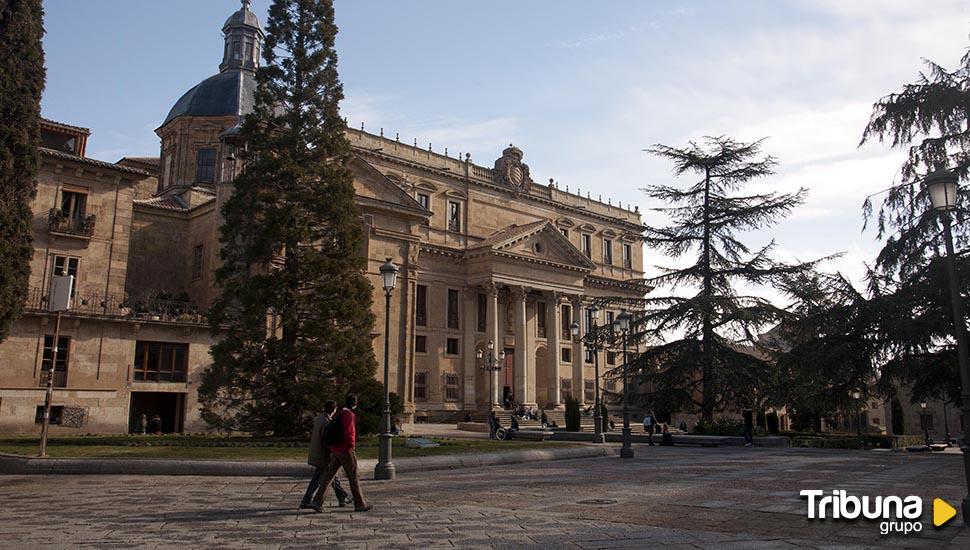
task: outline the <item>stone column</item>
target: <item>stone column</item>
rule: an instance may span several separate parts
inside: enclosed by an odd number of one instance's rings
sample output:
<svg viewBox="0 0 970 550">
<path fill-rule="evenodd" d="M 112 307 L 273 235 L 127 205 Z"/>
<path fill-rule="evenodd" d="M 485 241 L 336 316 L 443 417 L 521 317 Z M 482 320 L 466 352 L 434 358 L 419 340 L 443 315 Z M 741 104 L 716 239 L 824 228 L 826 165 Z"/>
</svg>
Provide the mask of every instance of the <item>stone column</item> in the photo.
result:
<svg viewBox="0 0 970 550">
<path fill-rule="evenodd" d="M 486 333 L 486 340 L 494 341 L 495 347 L 495 355 L 497 359 L 499 354 L 504 348 L 504 344 L 499 338 L 499 320 L 498 287 L 494 284 L 490 283 L 483 288 L 487 296 Z M 490 390 L 485 391 L 491 391 L 488 404 L 490 407 L 499 404 L 499 372 L 496 371 L 489 374 L 491 378 Z"/>
<path fill-rule="evenodd" d="M 584 376 L 583 378 L 585 355 L 582 340 L 585 335 L 584 317 L 585 313 L 583 309 L 582 296 L 575 296 L 571 299 L 574 321 L 579 326 L 579 335 L 573 340 L 572 363 L 572 395 L 580 404 L 584 404 Z"/>
<path fill-rule="evenodd" d="M 527 391 L 529 374 L 528 361 L 528 344 L 526 320 L 526 302 L 527 290 L 523 287 L 516 287 L 512 289 L 511 298 L 513 300 L 514 318 L 515 354 L 514 397 L 517 403 L 524 404 L 528 403 Z"/>
<path fill-rule="evenodd" d="M 535 340 L 538 332 L 537 325 L 537 312 L 538 303 L 534 301 L 530 309 L 526 300 L 526 321 L 525 326 L 526 358 L 529 368 L 526 374 L 526 383 L 525 388 L 526 392 L 524 402 L 528 404 L 537 404 L 537 387 L 540 382 L 537 377 L 537 366 L 535 363 Z"/>
<path fill-rule="evenodd" d="M 479 394 L 476 390 L 476 382 L 478 370 L 476 352 L 476 323 L 478 287 L 470 286 L 463 289 L 464 296 L 463 333 L 463 391 L 462 397 L 464 410 L 473 410 L 477 408 L 476 398 Z"/>
<path fill-rule="evenodd" d="M 561 294 L 557 292 L 548 292 L 546 298 L 546 332 L 548 347 L 547 359 L 549 364 L 548 371 L 548 378 L 545 382 L 549 388 L 549 401 L 558 408 L 562 403 L 559 379 L 559 368 L 561 349 L 561 313 L 560 302 Z"/>
</svg>

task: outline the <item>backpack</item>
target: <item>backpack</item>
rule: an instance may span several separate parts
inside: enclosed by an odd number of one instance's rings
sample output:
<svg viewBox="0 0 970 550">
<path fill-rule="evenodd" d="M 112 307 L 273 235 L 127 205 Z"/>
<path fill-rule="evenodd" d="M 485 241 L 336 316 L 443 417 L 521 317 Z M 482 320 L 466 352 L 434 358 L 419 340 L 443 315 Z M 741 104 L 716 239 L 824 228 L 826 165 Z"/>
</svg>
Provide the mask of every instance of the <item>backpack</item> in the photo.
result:
<svg viewBox="0 0 970 550">
<path fill-rule="evenodd" d="M 324 429 L 323 434 L 324 443 L 328 446 L 336 446 L 343 442 L 344 438 L 344 429 L 342 419 L 342 413 L 341 413 L 334 416 Z"/>
</svg>

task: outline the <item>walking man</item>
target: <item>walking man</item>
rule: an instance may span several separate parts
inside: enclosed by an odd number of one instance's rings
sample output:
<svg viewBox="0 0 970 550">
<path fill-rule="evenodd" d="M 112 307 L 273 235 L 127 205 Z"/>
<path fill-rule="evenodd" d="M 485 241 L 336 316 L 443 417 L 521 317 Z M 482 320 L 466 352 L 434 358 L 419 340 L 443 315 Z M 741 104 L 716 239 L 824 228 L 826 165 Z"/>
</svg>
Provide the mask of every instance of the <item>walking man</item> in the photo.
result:
<svg viewBox="0 0 970 550">
<path fill-rule="evenodd" d="M 745 443 L 745 447 L 753 447 L 753 414 L 752 409 L 746 408 L 742 410 L 743 430 L 743 434 Z"/>
<path fill-rule="evenodd" d="M 329 464 L 325 478 L 313 499 L 313 509 L 318 512 L 322 511 L 322 504 L 327 488 L 336 477 L 338 470 L 342 467 L 348 479 L 355 504 L 355 512 L 365 512 L 370 510 L 374 507 L 366 503 L 360 488 L 357 459 L 355 454 L 356 440 L 356 417 L 353 411 L 358 403 L 357 396 L 352 393 L 347 393 L 344 408 L 332 418 L 331 422 L 340 422 L 342 436 L 339 442 L 325 441 L 331 454 Z"/>
<path fill-rule="evenodd" d="M 643 426 L 644 432 L 648 434 L 648 442 L 650 446 L 654 446 L 653 437 L 655 430 L 655 422 L 653 413 L 651 411 L 644 414 L 643 421 Z"/>
<path fill-rule="evenodd" d="M 324 405 L 324 411 L 316 420 L 312 430 L 308 458 L 308 464 L 314 467 L 314 471 L 300 505 L 300 509 L 313 508 L 318 512 L 322 511 L 312 501 L 314 495 L 318 490 L 321 481 L 328 470 L 331 454 L 324 442 L 323 433 L 336 410 L 336 401 L 328 400 Z M 349 495 L 342 487 L 339 480 L 335 477 L 331 483 L 338 502 L 338 506 L 342 507 L 351 502 Z M 320 500 L 322 504 L 322 495 Z"/>
</svg>

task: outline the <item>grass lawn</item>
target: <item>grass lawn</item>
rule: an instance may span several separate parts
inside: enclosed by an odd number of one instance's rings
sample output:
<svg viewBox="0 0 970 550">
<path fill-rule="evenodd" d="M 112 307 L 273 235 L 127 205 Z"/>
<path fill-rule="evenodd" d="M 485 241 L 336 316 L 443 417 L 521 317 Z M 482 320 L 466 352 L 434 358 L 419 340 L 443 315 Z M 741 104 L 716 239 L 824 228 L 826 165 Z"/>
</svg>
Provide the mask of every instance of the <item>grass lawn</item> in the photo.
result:
<svg viewBox="0 0 970 550">
<path fill-rule="evenodd" d="M 92 436 L 49 439 L 47 451 L 49 456 L 57 458 L 137 458 L 251 460 L 266 461 L 304 461 L 308 455 L 306 443 L 295 441 L 266 441 L 237 436 L 229 437 L 164 435 L 160 436 Z M 492 452 L 496 451 L 561 447 L 575 444 L 559 442 L 499 441 L 440 438 L 431 438 L 441 446 L 427 449 L 408 448 L 404 446 L 404 436 L 394 439 L 393 457 L 397 458 Z M 0 437 L 0 453 L 34 456 L 38 454 L 39 442 L 38 437 Z M 367 436 L 358 442 L 357 454 L 360 459 L 377 458 L 378 445 L 376 436 Z"/>
</svg>

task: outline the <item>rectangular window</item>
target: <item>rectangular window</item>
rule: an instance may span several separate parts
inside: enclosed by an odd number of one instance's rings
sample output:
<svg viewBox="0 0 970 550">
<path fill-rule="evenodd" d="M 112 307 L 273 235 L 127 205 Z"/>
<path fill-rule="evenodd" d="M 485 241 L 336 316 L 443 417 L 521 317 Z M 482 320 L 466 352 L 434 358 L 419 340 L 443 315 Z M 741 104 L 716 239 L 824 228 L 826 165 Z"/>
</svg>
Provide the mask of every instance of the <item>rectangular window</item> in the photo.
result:
<svg viewBox="0 0 970 550">
<path fill-rule="evenodd" d="M 606 391 L 611 392 L 616 392 L 617 390 L 617 385 L 615 380 L 611 379 L 607 379 L 606 378 L 604 388 L 605 386 Z"/>
<path fill-rule="evenodd" d="M 427 337 L 424 335 L 415 335 L 415 353 L 427 353 Z"/>
<path fill-rule="evenodd" d="M 57 355 L 54 361 L 54 374 L 53 383 L 54 387 L 66 387 L 66 380 L 69 361 L 70 343 L 70 337 L 64 336 L 58 336 Z M 42 374 L 40 386 L 46 385 L 47 375 L 51 367 L 51 363 L 53 356 L 53 345 L 54 339 L 53 335 L 48 335 L 44 337 L 44 346 L 41 366 Z"/>
<path fill-rule="evenodd" d="M 603 239 L 603 262 L 606 264 L 612 265 L 613 261 L 612 244 L 612 240 L 608 239 Z"/>
<path fill-rule="evenodd" d="M 195 245 L 193 252 L 192 271 L 192 280 L 197 280 L 202 277 L 203 263 L 203 244 Z"/>
<path fill-rule="evenodd" d="M 594 318 L 594 314 L 592 308 L 585 308 L 584 313 L 585 311 L 584 320 L 584 333 L 590 332 L 593 322 Z"/>
<path fill-rule="evenodd" d="M 415 321 L 417 326 L 427 326 L 427 285 L 416 285 L 416 303 L 415 307 L 416 317 Z"/>
<path fill-rule="evenodd" d="M 251 40 L 246 40 L 245 45 L 245 53 L 247 62 L 253 62 L 254 58 L 253 57 L 254 52 L 253 41 Z"/>
<path fill-rule="evenodd" d="M 586 402 L 595 402 L 595 380 L 584 380 L 584 398 Z"/>
<path fill-rule="evenodd" d="M 606 356 L 606 363 L 609 365 L 615 365 L 616 363 L 616 352 L 611 351 L 607 351 Z"/>
<path fill-rule="evenodd" d="M 608 328 L 609 326 L 612 333 L 613 329 L 615 320 L 615 313 L 612 311 L 607 311 L 606 314 L 606 321 Z"/>
<path fill-rule="evenodd" d="M 427 382 L 428 374 L 427 372 L 416 372 L 414 379 L 414 394 L 415 400 L 428 400 L 428 395 Z"/>
<path fill-rule="evenodd" d="M 631 245 L 627 244 L 622 244 L 623 263 L 623 267 L 628 269 L 632 269 L 632 249 Z"/>
<path fill-rule="evenodd" d="M 592 256 L 591 235 L 587 234 L 582 234 L 582 252 L 589 258 L 593 257 Z"/>
<path fill-rule="evenodd" d="M 242 59 L 242 42 L 237 40 L 232 42 L 232 51 L 233 59 L 238 60 Z"/>
<path fill-rule="evenodd" d="M 454 289 L 448 289 L 447 294 L 447 327 L 450 329 L 460 329 L 459 318 L 460 314 L 459 309 L 459 291 Z"/>
<path fill-rule="evenodd" d="M 197 156 L 197 165 L 196 182 L 207 183 L 213 183 L 215 176 L 215 161 L 216 153 L 215 149 L 208 148 L 198 149 Z"/>
<path fill-rule="evenodd" d="M 561 394 L 563 401 L 564 401 L 572 397 L 572 380 L 569 378 L 561 378 Z"/>
<path fill-rule="evenodd" d="M 459 398 L 459 376 L 455 373 L 445 373 L 445 401 L 457 401 Z"/>
<path fill-rule="evenodd" d="M 86 215 L 86 203 L 87 195 L 83 193 L 67 191 L 62 191 L 61 206 L 61 211 L 64 216 L 73 219 L 83 219 Z"/>
<path fill-rule="evenodd" d="M 561 350 L 561 362 L 566 363 L 571 363 L 572 359 L 571 352 L 572 352 L 571 348 L 563 347 Z"/>
<path fill-rule="evenodd" d="M 53 261 L 52 276 L 74 276 L 74 285 L 72 289 L 71 296 L 75 296 L 78 284 L 78 278 L 79 258 L 64 256 L 54 256 Z"/>
<path fill-rule="evenodd" d="M 543 302 L 536 302 L 536 309 L 537 337 L 542 338 L 546 338 L 546 304 Z"/>
<path fill-rule="evenodd" d="M 487 328 L 487 295 L 479 293 L 477 296 L 477 328 L 478 332 L 485 332 Z"/>
<path fill-rule="evenodd" d="M 457 355 L 460 353 L 459 342 L 459 338 L 448 338 L 446 342 L 446 355 Z"/>
<path fill-rule="evenodd" d="M 50 413 L 50 425 L 60 425 L 62 418 L 64 406 L 51 406 Z M 36 407 L 35 418 L 35 424 L 42 424 L 44 408 L 43 404 Z"/>
<path fill-rule="evenodd" d="M 188 362 L 188 344 L 176 343 L 141 341 L 137 341 L 133 368 L 135 381 L 164 382 L 186 382 Z"/>
<path fill-rule="evenodd" d="M 457 232 L 461 232 L 461 205 L 459 202 L 449 201 L 448 206 L 449 204 L 448 227 L 449 231 Z"/>
<path fill-rule="evenodd" d="M 561 337 L 565 339 L 570 339 L 572 338 L 570 326 L 572 322 L 571 317 L 571 306 L 567 305 L 561 305 Z"/>
<path fill-rule="evenodd" d="M 422 193 L 417 193 L 417 201 L 420 205 L 420 206 L 426 210 L 430 210 L 430 195 Z"/>
</svg>

